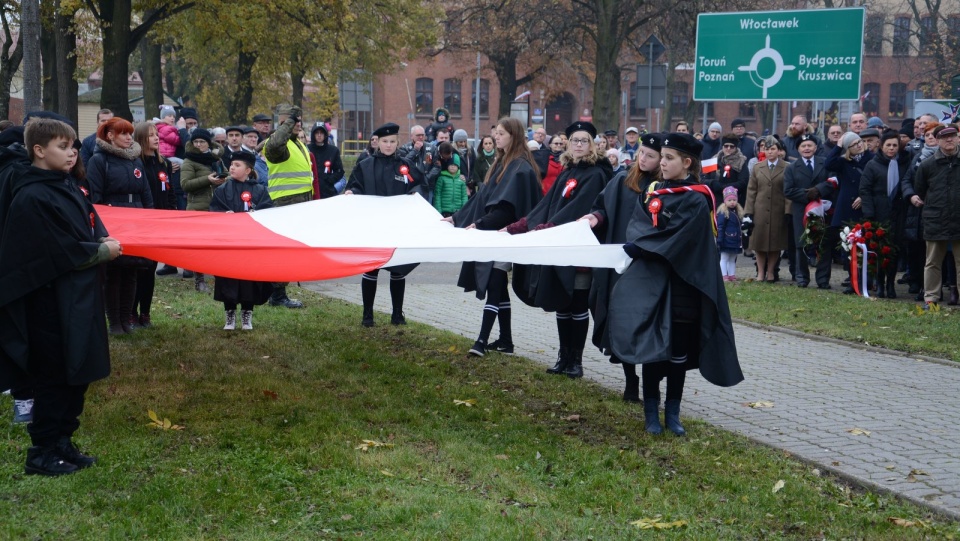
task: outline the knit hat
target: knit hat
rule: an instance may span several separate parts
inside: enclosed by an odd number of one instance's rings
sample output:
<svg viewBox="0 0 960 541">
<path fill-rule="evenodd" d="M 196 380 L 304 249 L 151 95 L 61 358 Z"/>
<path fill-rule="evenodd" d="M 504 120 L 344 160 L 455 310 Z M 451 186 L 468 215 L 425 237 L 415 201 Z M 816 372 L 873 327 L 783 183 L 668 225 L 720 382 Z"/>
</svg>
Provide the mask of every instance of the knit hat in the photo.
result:
<svg viewBox="0 0 960 541">
<path fill-rule="evenodd" d="M 716 122 L 712 122 L 709 126 L 707 131 L 713 130 L 722 131 L 722 127 L 720 123 Z"/>
<path fill-rule="evenodd" d="M 722 194 L 724 202 L 731 199 L 738 200 L 738 191 L 736 187 L 732 186 L 728 186 L 723 189 Z"/>
<path fill-rule="evenodd" d="M 466 141 L 468 140 L 468 135 L 466 131 L 462 129 L 457 129 L 454 133 L 452 138 L 453 142 Z"/>
<path fill-rule="evenodd" d="M 198 120 L 198 114 L 196 108 L 191 108 L 183 107 L 180 111 L 181 118 Z"/>
<path fill-rule="evenodd" d="M 176 112 L 173 107 L 166 105 L 160 106 L 160 112 L 159 117 L 161 120 L 167 117 L 176 117 Z"/>
<path fill-rule="evenodd" d="M 743 119 L 737 118 L 732 121 L 731 125 L 731 129 L 740 126 L 745 126 L 745 122 Z"/>
<path fill-rule="evenodd" d="M 878 117 L 871 117 L 868 121 L 867 125 L 868 127 L 877 128 L 882 128 L 884 125 L 883 121 Z"/>
<path fill-rule="evenodd" d="M 191 134 L 190 140 L 194 141 L 198 139 L 204 139 L 208 144 L 212 144 L 213 137 L 210 131 L 204 128 L 195 128 Z"/>
<path fill-rule="evenodd" d="M 915 121 L 912 119 L 908 119 L 903 121 L 902 125 L 899 131 L 899 134 L 906 135 L 912 139 L 914 136 Z"/>
<path fill-rule="evenodd" d="M 850 146 L 861 139 L 860 136 L 853 132 L 847 131 L 841 138 L 841 146 L 843 151 L 848 150 Z"/>
</svg>

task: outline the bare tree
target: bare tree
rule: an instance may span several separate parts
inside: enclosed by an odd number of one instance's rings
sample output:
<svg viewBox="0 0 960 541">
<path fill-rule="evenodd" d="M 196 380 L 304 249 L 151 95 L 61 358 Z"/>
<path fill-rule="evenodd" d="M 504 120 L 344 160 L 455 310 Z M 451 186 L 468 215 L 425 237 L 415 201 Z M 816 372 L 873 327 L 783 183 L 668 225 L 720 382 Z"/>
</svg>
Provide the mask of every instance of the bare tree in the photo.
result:
<svg viewBox="0 0 960 541">
<path fill-rule="evenodd" d="M 40 45 L 41 26 L 39 5 L 36 0 L 23 0 L 21 7 L 21 28 L 23 51 L 24 105 L 26 111 L 40 110 L 42 106 L 41 60 Z"/>
<path fill-rule="evenodd" d="M 21 63 L 23 55 L 23 33 L 19 32 L 16 40 L 13 39 L 10 24 L 16 13 L 16 7 L 7 2 L 1 2 L 0 7 L 0 22 L 2 22 L 3 36 L 3 44 L 0 50 L 0 119 L 9 119 L 9 109 L 10 91 L 13 78 Z"/>
</svg>

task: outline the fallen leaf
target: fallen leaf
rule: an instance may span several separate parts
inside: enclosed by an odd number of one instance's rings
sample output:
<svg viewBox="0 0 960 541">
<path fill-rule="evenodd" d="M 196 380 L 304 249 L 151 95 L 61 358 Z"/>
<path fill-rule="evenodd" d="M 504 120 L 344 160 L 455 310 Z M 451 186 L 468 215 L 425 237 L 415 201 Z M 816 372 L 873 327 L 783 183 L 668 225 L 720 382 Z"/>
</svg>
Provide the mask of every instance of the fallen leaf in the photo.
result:
<svg viewBox="0 0 960 541">
<path fill-rule="evenodd" d="M 380 470 L 380 473 L 386 476 L 391 477 L 395 477 L 395 474 L 394 474 L 387 470 Z"/>
<path fill-rule="evenodd" d="M 778 492 L 785 487 L 785 482 L 782 480 L 778 480 L 773 487 L 772 491 L 774 494 Z"/>
<path fill-rule="evenodd" d="M 509 456 L 504 454 L 500 454 L 495 456 L 495 458 L 499 460 L 508 460 L 509 458 Z"/>
<path fill-rule="evenodd" d="M 146 425 L 163 430 L 184 430 L 183 426 L 174 424 L 167 418 L 160 419 L 156 413 L 152 410 L 148 410 L 148 416 L 152 421 Z"/>
<path fill-rule="evenodd" d="M 864 429 L 858 428 L 854 428 L 852 429 L 846 430 L 853 435 L 861 435 L 870 436 L 871 432 Z"/>
<path fill-rule="evenodd" d="M 368 451 L 372 448 L 377 448 L 382 447 L 391 448 L 395 445 L 389 443 L 385 443 L 374 440 L 362 440 L 362 443 L 354 450 L 360 450 L 364 452 Z"/>
<path fill-rule="evenodd" d="M 270 390 L 263 390 L 262 392 L 264 396 L 272 400 L 277 400 L 278 398 L 278 393 L 275 392 Z"/>
<path fill-rule="evenodd" d="M 926 472 L 922 470 L 918 469 L 912 469 L 910 472 L 911 475 L 922 475 L 927 476 L 930 475 Z"/>
<path fill-rule="evenodd" d="M 774 403 L 771 401 L 757 401 L 753 402 L 747 403 L 748 406 L 755 409 L 766 408 L 770 408 L 774 407 Z"/>
<path fill-rule="evenodd" d="M 342 520 L 347 521 L 351 520 L 353 517 L 353 516 L 349 514 L 345 514 L 341 516 L 341 518 Z"/>
<path fill-rule="evenodd" d="M 895 517 L 888 517 L 888 521 L 895 525 L 902 527 L 913 527 L 918 526 L 922 528 L 926 528 L 929 526 L 921 520 L 914 520 L 916 521 Z"/>
<path fill-rule="evenodd" d="M 456 346 L 450 346 L 447 350 L 448 352 L 452 352 L 450 353 L 456 352 Z"/>
<path fill-rule="evenodd" d="M 562 420 L 571 421 L 580 421 L 580 415 L 578 415 L 574 414 L 566 417 L 563 417 Z"/>
<path fill-rule="evenodd" d="M 264 359 L 269 359 L 270 357 L 269 355 L 265 355 L 260 358 Z"/>
<path fill-rule="evenodd" d="M 670 522 L 662 522 L 662 515 L 657 515 L 651 518 L 643 518 L 636 521 L 630 522 L 630 524 L 636 526 L 640 529 L 669 529 L 682 527 L 687 525 L 687 521 L 681 520 Z"/>
<path fill-rule="evenodd" d="M 884 467 L 888 470 L 893 470 L 897 467 L 893 464 L 890 464 Z"/>
<path fill-rule="evenodd" d="M 455 406 L 464 406 L 471 407 L 475 405 L 476 403 L 476 399 L 472 399 L 462 400 L 455 399 L 453 402 Z"/>
</svg>

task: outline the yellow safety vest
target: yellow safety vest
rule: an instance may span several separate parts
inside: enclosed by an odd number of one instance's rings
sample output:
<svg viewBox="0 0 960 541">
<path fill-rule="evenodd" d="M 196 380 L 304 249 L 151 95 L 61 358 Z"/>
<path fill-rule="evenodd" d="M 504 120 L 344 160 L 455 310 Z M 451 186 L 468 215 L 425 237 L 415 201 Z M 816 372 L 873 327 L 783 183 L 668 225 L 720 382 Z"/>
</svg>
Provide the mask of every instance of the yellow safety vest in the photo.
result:
<svg viewBox="0 0 960 541">
<path fill-rule="evenodd" d="M 268 193 L 273 200 L 284 197 L 304 193 L 312 193 L 313 187 L 313 174 L 308 152 L 297 139 L 287 141 L 287 148 L 290 156 L 286 161 L 278 163 L 271 162 L 265 155 L 268 171 Z"/>
</svg>

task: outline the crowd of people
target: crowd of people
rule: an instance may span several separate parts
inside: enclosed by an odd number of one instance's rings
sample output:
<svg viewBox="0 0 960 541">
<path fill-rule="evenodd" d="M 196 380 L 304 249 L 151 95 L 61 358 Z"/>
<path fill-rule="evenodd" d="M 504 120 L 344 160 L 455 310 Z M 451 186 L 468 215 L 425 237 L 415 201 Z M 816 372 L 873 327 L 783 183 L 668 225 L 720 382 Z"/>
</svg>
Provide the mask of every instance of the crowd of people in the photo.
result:
<svg viewBox="0 0 960 541">
<path fill-rule="evenodd" d="M 490 352 L 513 353 L 510 288 L 521 302 L 556 314 L 558 354 L 548 373 L 580 379 L 591 315 L 595 323 L 591 343 L 624 369 L 624 400 L 643 404 L 647 432 L 685 434 L 679 414 L 686 372 L 694 368 L 715 385 L 730 386 L 742 381 L 724 283 L 737 281 L 737 257 L 745 253 L 756 260 L 755 282 L 776 282 L 784 258 L 798 287 L 808 287 L 812 266 L 817 287 L 829 290 L 832 265 L 849 257 L 838 247 L 852 224 L 885 231 L 883 264 L 873 264 L 866 287 L 881 297 L 896 297 L 897 272 L 926 308 L 940 302 L 946 284 L 949 304 L 957 304 L 956 263 L 960 226 L 954 211 L 960 199 L 957 126 L 925 115 L 894 130 L 857 112 L 846 127 L 827 126 L 825 137 L 800 114 L 793 118 L 786 134 L 753 138 L 737 118 L 725 134 L 717 121 L 696 135 L 681 121 L 671 133 L 649 133 L 634 127 L 601 133 L 591 122 L 577 122 L 550 137 L 544 129 L 528 130 L 515 118 L 503 118 L 472 147 L 464 130 L 455 129 L 442 108 L 428 127 L 414 125 L 402 145 L 399 125 L 390 122 L 376 129 L 348 178 L 329 126 L 320 122 L 305 132 L 299 107 L 285 107 L 272 131 L 273 118 L 257 114 L 251 127 L 201 128 L 196 110 L 162 108 L 157 118 L 135 125 L 101 109 L 96 133 L 79 142 L 69 121 L 51 113 L 31 113 L 23 126 L 0 128 L 0 280 L 9 285 L 0 296 L 0 388 L 12 389 L 16 421 L 28 421 L 32 443 L 25 466 L 27 474 L 56 475 L 71 473 L 96 462 L 72 445 L 87 385 L 109 374 L 108 334 L 124 334 L 149 326 L 156 276 L 179 274 L 178 269 L 124 253 L 102 225 L 92 204 L 175 210 L 245 213 L 342 195 L 422 195 L 452 227 L 521 234 L 585 220 L 603 243 L 620 245 L 633 262 L 621 276 L 611 270 L 488 262 L 463 262 L 458 284 L 484 301 L 478 336 L 468 353 L 479 358 Z M 296 309 L 304 304 L 287 296 L 286 285 L 216 277 L 212 297 L 224 305 L 224 330 L 253 330 L 253 307 L 264 304 Z M 402 325 L 406 278 L 418 264 L 390 267 L 391 325 Z M 361 275 L 362 326 L 373 327 L 379 269 Z M 203 274 L 182 269 L 200 293 L 210 289 Z M 812 241 L 808 220 L 821 219 L 827 232 Z M 35 257 L 37 243 L 54 248 L 45 257 Z M 662 425 L 660 382 L 667 379 Z M 846 291 L 856 290 L 856 276 L 851 274 Z M 34 308 L 61 305 L 59 313 Z M 500 334 L 490 341 L 495 322 Z"/>
</svg>

